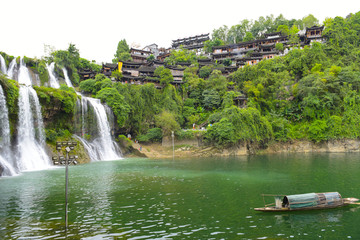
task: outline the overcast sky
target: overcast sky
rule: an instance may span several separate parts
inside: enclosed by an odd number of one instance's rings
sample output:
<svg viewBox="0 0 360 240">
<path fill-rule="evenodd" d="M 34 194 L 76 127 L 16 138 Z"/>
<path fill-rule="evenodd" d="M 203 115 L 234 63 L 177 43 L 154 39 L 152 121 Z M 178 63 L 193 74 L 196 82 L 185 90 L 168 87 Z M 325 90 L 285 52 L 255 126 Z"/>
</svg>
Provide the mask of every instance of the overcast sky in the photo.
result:
<svg viewBox="0 0 360 240">
<path fill-rule="evenodd" d="M 180 0 L 176 1 L 160 0 L 65 0 L 58 1 L 42 0 L 0 0 L 0 50 L 15 56 L 42 57 L 44 53 L 44 44 L 52 46 L 57 50 L 65 50 L 71 42 L 80 50 L 81 57 L 99 62 L 111 62 L 119 40 L 125 39 L 129 45 L 138 44 L 142 47 L 154 43 L 162 47 L 170 47 L 172 40 L 210 32 L 214 29 L 224 25 L 232 26 L 244 19 L 255 20 L 262 16 L 266 16 L 272 14 L 276 17 L 282 13 L 286 19 L 299 19 L 312 13 L 321 23 L 325 18 L 338 16 L 345 17 L 350 13 L 360 12 L 360 1 L 348 0 L 337 1 L 309 0 L 292 1 L 288 0 L 220 0 L 216 1 L 210 0 Z"/>
</svg>

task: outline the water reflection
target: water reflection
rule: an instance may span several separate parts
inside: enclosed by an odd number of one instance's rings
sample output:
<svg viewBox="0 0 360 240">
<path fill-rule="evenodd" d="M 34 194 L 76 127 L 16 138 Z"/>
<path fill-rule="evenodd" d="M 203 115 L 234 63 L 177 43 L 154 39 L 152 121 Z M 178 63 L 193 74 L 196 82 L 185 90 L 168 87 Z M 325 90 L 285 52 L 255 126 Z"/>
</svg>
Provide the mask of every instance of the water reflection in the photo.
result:
<svg viewBox="0 0 360 240">
<path fill-rule="evenodd" d="M 303 227 L 306 225 L 311 224 L 309 225 L 315 224 L 331 222 L 333 223 L 337 222 L 341 222 L 340 221 L 343 215 L 342 210 L 338 211 L 337 211 L 333 209 L 329 211 L 327 210 L 323 210 L 306 212 L 292 213 L 275 215 L 276 223 L 276 224 L 281 225 L 285 223 L 289 226 L 293 228 Z"/>
<path fill-rule="evenodd" d="M 47 180 L 46 171 L 43 172 L 34 172 L 24 173 L 24 175 L 12 178 L 5 179 L 1 182 L 0 193 L 0 202 L 2 203 L 0 206 L 0 214 L 2 221 L 1 226 L 5 226 L 7 230 L 5 233 L 6 238 L 13 239 L 27 235 L 27 233 L 34 231 L 36 232 L 49 231 L 49 226 L 44 227 L 42 223 L 52 215 L 59 215 L 59 209 L 49 210 L 48 206 L 52 204 L 56 204 L 54 201 L 54 196 L 50 189 L 54 187 L 55 184 Z"/>
<path fill-rule="evenodd" d="M 253 239 L 280 239 L 284 238 L 311 239 L 322 237 L 328 239 L 340 239 L 360 237 L 357 224 L 360 220 L 357 207 L 348 207 L 322 211 L 294 212 L 282 214 L 257 213 L 252 208 L 262 206 L 261 193 L 284 193 L 289 194 L 311 192 L 338 191 L 345 197 L 359 197 L 356 191 L 351 190 L 359 187 L 360 177 L 360 162 L 349 158 L 360 157 L 360 155 L 342 155 L 337 158 L 323 155 L 308 156 L 304 157 L 296 155 L 273 155 L 223 159 L 215 158 L 171 161 L 161 160 L 131 159 L 109 162 L 97 162 L 70 168 L 69 212 L 69 230 L 65 236 L 63 219 L 64 211 L 64 169 L 28 173 L 9 179 L 0 179 L 0 236 L 10 239 L 16 238 L 57 239 L 112 239 L 116 238 L 137 239 Z"/>
</svg>

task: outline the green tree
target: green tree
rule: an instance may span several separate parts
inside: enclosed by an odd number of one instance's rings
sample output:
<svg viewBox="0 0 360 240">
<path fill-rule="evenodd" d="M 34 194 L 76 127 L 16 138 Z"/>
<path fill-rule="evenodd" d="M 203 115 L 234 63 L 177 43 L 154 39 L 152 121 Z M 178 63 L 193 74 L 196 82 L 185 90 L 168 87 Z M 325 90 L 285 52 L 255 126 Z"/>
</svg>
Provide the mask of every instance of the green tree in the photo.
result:
<svg viewBox="0 0 360 240">
<path fill-rule="evenodd" d="M 205 108 L 211 110 L 215 109 L 219 107 L 221 103 L 221 99 L 219 93 L 216 91 L 212 89 L 210 90 L 204 90 L 203 94 L 202 92 L 203 99 L 203 103 Z"/>
<path fill-rule="evenodd" d="M 319 23 L 318 19 L 311 14 L 309 14 L 309 15 L 302 18 L 302 21 L 304 25 L 304 27 L 308 27 L 317 26 L 319 25 Z"/>
<path fill-rule="evenodd" d="M 289 33 L 289 40 L 290 44 L 294 45 L 299 44 L 300 40 L 299 35 L 297 34 L 299 31 L 299 29 L 294 25 L 293 25 L 290 30 Z"/>
<path fill-rule="evenodd" d="M 250 32 L 246 32 L 246 33 L 243 39 L 244 42 L 251 41 L 255 39 L 252 33 Z"/>
<path fill-rule="evenodd" d="M 175 115 L 167 111 L 162 111 L 159 115 L 155 116 L 156 121 L 156 125 L 160 127 L 162 129 L 164 137 L 165 136 L 167 136 L 171 134 L 171 131 L 176 131 L 180 129 L 180 126 L 175 119 Z"/>
<path fill-rule="evenodd" d="M 277 29 L 278 32 L 281 32 L 281 34 L 287 36 L 285 35 L 289 35 L 290 32 L 289 27 L 290 26 L 284 25 L 279 25 Z"/>
<path fill-rule="evenodd" d="M 205 137 L 206 140 L 219 146 L 227 146 L 235 144 L 238 140 L 237 136 L 236 135 L 236 130 L 234 126 L 230 120 L 226 118 L 222 118 L 219 122 L 214 123 L 212 127 L 208 128 Z"/>
<path fill-rule="evenodd" d="M 130 53 L 129 54 L 130 49 L 125 39 L 119 41 L 116 52 L 114 56 L 115 57 L 112 61 L 114 62 L 112 63 L 118 63 L 120 61 L 132 61 L 132 59 Z"/>
<path fill-rule="evenodd" d="M 101 101 L 106 103 L 112 110 L 115 116 L 119 127 L 122 127 L 128 117 L 128 114 L 130 110 L 130 108 L 126 102 L 125 103 L 124 98 L 115 88 L 111 88 L 107 87 L 109 88 L 104 88 L 99 91 L 95 97 L 101 99 Z"/>
<path fill-rule="evenodd" d="M 121 80 L 123 76 L 122 72 L 118 71 L 113 71 L 111 75 L 111 77 L 115 78 L 118 82 L 119 81 Z"/>
<path fill-rule="evenodd" d="M 166 68 L 162 66 L 160 66 L 156 68 L 154 72 L 154 75 L 160 78 L 160 84 L 164 86 L 166 86 L 172 82 L 173 81 L 173 77 L 171 73 L 170 69 Z"/>
<path fill-rule="evenodd" d="M 171 55 L 164 60 L 166 64 L 171 65 L 182 65 L 180 64 L 184 62 L 189 63 L 195 63 L 196 61 L 196 56 L 195 52 L 191 51 L 192 50 L 184 49 L 181 45 L 180 48 L 175 50 L 173 50 L 171 51 Z"/>
<path fill-rule="evenodd" d="M 284 50 L 284 46 L 283 43 L 277 43 L 276 42 L 275 49 L 281 52 L 285 51 Z"/>
<path fill-rule="evenodd" d="M 230 27 L 229 31 L 227 32 L 226 41 L 229 44 L 237 43 L 243 41 L 248 41 L 250 40 L 245 40 L 246 36 L 249 39 L 252 35 L 247 34 L 249 32 L 251 24 L 251 21 L 244 19 L 238 24 Z"/>
<path fill-rule="evenodd" d="M 153 62 L 155 60 L 155 56 L 152 54 L 147 58 L 147 62 Z"/>
<path fill-rule="evenodd" d="M 214 39 L 205 41 L 204 46 L 204 51 L 207 53 L 212 53 L 213 51 L 213 47 L 220 46 L 225 44 L 221 39 L 215 38 Z"/>
<path fill-rule="evenodd" d="M 213 65 L 209 65 L 211 66 L 204 66 L 199 69 L 199 77 L 201 78 L 205 78 L 209 77 L 214 68 Z"/>
<path fill-rule="evenodd" d="M 78 83 L 80 78 L 77 72 L 77 67 L 78 69 L 81 65 L 79 50 L 76 48 L 75 44 L 70 43 L 68 49 L 66 50 L 58 50 L 51 53 L 51 57 L 52 56 L 54 61 L 58 66 L 65 67 L 68 71 L 70 77 L 73 83 Z"/>
<path fill-rule="evenodd" d="M 205 87 L 208 89 L 214 90 L 218 92 L 220 96 L 223 96 L 225 93 L 227 89 L 227 84 L 228 82 L 225 76 L 222 75 L 221 71 L 217 70 L 214 70 L 209 77 L 205 82 Z"/>
<path fill-rule="evenodd" d="M 220 40 L 224 43 L 228 43 L 228 34 L 229 30 L 228 26 L 224 25 L 217 29 L 214 29 L 212 35 L 212 39 L 216 39 Z"/>
</svg>

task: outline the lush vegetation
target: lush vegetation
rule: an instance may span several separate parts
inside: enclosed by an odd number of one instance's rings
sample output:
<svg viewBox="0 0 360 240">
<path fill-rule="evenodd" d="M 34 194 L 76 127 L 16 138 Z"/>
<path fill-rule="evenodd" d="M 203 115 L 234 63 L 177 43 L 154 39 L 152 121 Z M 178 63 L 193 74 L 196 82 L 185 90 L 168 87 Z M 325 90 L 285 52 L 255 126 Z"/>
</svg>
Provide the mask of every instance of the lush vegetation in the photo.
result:
<svg viewBox="0 0 360 240">
<path fill-rule="evenodd" d="M 42 106 L 42 114 L 44 119 L 46 136 L 47 141 L 51 143 L 55 143 L 55 141 L 64 138 L 70 138 L 74 129 L 74 119 L 77 96 L 74 89 L 68 87 L 62 84 L 60 89 L 57 89 L 45 87 L 34 87 L 37 93 L 40 102 Z"/>
<path fill-rule="evenodd" d="M 124 39 L 120 41 L 119 41 L 116 52 L 114 56 L 113 63 L 118 63 L 120 61 L 131 61 L 132 59 L 130 53 L 129 54 L 130 49 L 125 39 Z"/>
<path fill-rule="evenodd" d="M 19 90 L 19 86 L 17 82 L 13 80 L 6 78 L 6 76 L 0 73 L 0 84 L 2 87 L 5 94 L 9 116 L 10 123 L 11 133 L 13 133 L 16 127 L 18 117 L 19 107 L 18 109 Z"/>
<path fill-rule="evenodd" d="M 155 72 L 156 79 L 160 81 L 160 89 L 150 83 L 143 85 L 125 84 L 111 80 L 100 73 L 95 78 L 79 82 L 78 69 L 90 68 L 98 72 L 100 67 L 87 60 L 80 58 L 78 51 L 72 43 L 67 50 L 54 51 L 50 57 L 61 67 L 67 67 L 74 84 L 79 83 L 80 90 L 97 98 L 112 108 L 117 121 L 119 133 L 125 135 L 129 134 L 141 141 L 159 142 L 163 136 L 169 136 L 173 130 L 178 138 L 190 138 L 201 135 L 209 143 L 220 147 L 234 145 L 242 141 L 253 141 L 264 144 L 270 141 L 289 141 L 295 139 L 306 139 L 317 142 L 333 139 L 360 138 L 360 12 L 344 18 L 325 19 L 325 29 L 326 43 L 315 43 L 302 49 L 296 47 L 298 40 L 295 33 L 303 27 L 309 27 L 319 23 L 315 17 L 310 15 L 298 20 L 287 20 L 281 15 L 276 18 L 272 16 L 262 17 L 255 21 L 243 20 L 237 25 L 230 27 L 225 26 L 214 30 L 212 37 L 203 47 L 207 53 L 215 46 L 260 38 L 265 33 L 279 31 L 289 36 L 295 47 L 284 56 L 262 61 L 253 66 L 246 66 L 229 75 L 223 75 L 224 66 L 232 63 L 228 61 L 222 65 L 216 64 L 199 67 L 198 60 L 204 58 L 186 49 L 175 50 L 165 61 L 166 65 L 179 66 L 188 66 L 184 72 L 183 85 L 175 87 L 171 84 L 173 78 L 169 69 L 162 67 L 157 68 Z M 70 89 L 56 90 L 38 86 L 37 91 L 42 105 L 49 106 L 42 111 L 48 111 L 56 105 L 60 107 L 53 126 L 48 129 L 49 141 L 55 136 L 61 136 L 73 131 L 68 120 L 72 117 L 76 96 Z M 125 40 L 120 40 L 113 62 L 130 60 L 129 55 L 129 48 Z M 16 86 L 13 82 L 1 81 L 2 85 L 9 84 L 15 89 L 4 86 L 10 99 L 8 103 L 15 108 L 13 103 L 16 98 Z M 41 74 L 45 69 L 42 61 L 27 60 L 30 66 Z M 245 107 L 240 107 L 239 102 L 234 100 L 239 96 L 247 96 Z M 199 134 L 195 131 L 184 131 L 180 129 L 192 129 L 194 124 L 197 129 L 204 127 L 208 129 Z M 114 72 L 113 78 L 120 79 L 123 75 Z M 283 51 L 285 46 L 278 44 L 276 49 Z"/>
</svg>

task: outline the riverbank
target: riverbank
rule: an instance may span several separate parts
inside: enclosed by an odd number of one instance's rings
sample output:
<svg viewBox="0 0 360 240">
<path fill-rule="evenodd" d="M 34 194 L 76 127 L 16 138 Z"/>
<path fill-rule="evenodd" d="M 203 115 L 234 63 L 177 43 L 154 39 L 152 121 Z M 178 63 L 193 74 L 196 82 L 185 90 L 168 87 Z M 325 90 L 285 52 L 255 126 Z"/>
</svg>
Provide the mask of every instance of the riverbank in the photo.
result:
<svg viewBox="0 0 360 240">
<path fill-rule="evenodd" d="M 219 148 L 212 146 L 199 146 L 195 141 L 192 145 L 189 141 L 188 144 L 175 144 L 174 149 L 174 154 L 176 158 L 200 157 L 223 156 L 237 156 L 261 154 L 284 153 L 320 153 L 318 152 L 329 153 L 356 152 L 360 152 L 360 140 L 348 139 L 344 139 L 340 140 L 334 140 L 316 143 L 306 140 L 296 140 L 289 142 L 269 142 L 266 146 L 255 143 L 242 143 L 230 148 Z M 124 156 L 127 157 L 145 157 L 154 159 L 159 158 L 173 158 L 173 147 L 166 144 L 164 147 L 162 143 L 142 144 L 142 145 L 132 142 L 130 149 Z"/>
</svg>

